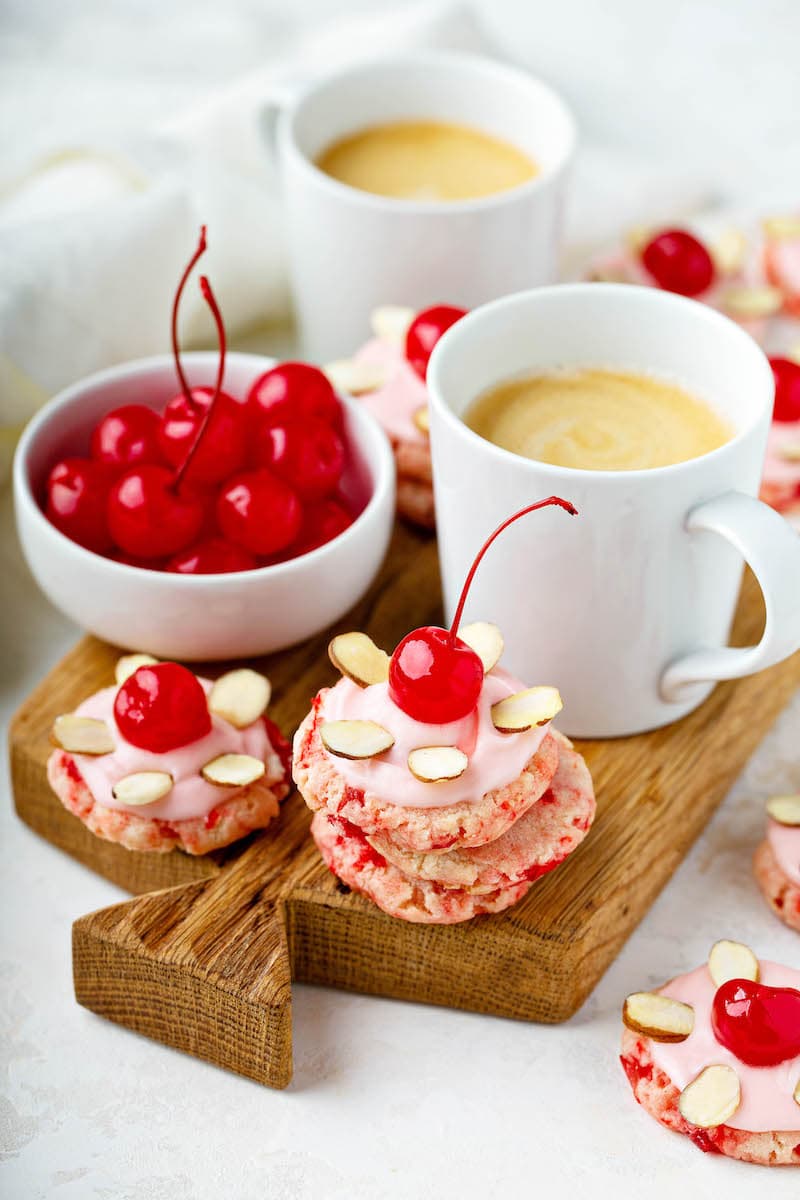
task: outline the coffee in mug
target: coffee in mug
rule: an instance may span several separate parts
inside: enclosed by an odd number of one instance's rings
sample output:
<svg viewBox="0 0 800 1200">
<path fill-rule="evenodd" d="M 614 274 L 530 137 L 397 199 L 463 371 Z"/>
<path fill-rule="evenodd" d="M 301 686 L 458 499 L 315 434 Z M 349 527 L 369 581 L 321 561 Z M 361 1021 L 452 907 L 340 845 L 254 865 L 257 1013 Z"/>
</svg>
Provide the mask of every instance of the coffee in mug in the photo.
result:
<svg viewBox="0 0 800 1200">
<path fill-rule="evenodd" d="M 495 385 L 481 394 L 466 411 L 464 421 L 475 432 L 501 448 L 530 459 L 566 468 L 621 471 L 649 469 L 686 461 L 715 450 L 733 436 L 732 426 L 707 403 L 676 383 L 647 374 L 593 368 L 528 375 Z"/>
<path fill-rule="evenodd" d="M 372 194 L 400 199 L 451 202 L 478 198 L 509 190 L 535 178 L 537 167 L 532 158 L 510 142 L 467 125 L 435 120 L 404 120 L 374 125 L 340 138 L 326 148 L 316 160 L 318 168 L 339 182 Z"/>
</svg>

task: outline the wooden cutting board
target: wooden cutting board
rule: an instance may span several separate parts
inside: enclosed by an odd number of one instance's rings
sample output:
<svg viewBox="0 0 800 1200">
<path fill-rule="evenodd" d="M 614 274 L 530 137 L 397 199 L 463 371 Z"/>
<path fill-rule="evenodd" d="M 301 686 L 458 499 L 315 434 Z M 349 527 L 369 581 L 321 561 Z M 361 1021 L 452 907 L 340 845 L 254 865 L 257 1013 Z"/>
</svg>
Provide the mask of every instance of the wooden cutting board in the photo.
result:
<svg viewBox="0 0 800 1200">
<path fill-rule="evenodd" d="M 387 916 L 342 885 L 325 869 L 308 834 L 310 816 L 297 793 L 288 798 L 274 827 L 220 854 L 196 860 L 177 851 L 166 855 L 134 853 L 96 838 L 53 797 L 45 777 L 49 729 L 56 714 L 73 709 L 87 694 L 112 682 L 118 650 L 87 637 L 53 670 L 16 715 L 10 735 L 13 786 L 18 814 L 39 834 L 138 897 L 81 918 L 73 926 L 74 983 L 78 1002 L 115 1022 L 276 1088 L 292 1078 L 291 980 L 309 981 L 355 991 L 534 1021 L 562 1022 L 580 1006 L 680 862 L 758 743 L 800 682 L 800 655 L 759 676 L 719 686 L 699 710 L 668 728 L 626 739 L 577 743 L 594 776 L 598 805 L 596 822 L 589 836 L 564 865 L 534 884 L 526 899 L 505 913 L 447 927 L 413 925 Z M 361 628 L 390 650 L 412 626 L 441 621 L 436 545 L 433 539 L 399 527 L 377 584 L 338 628 Z M 310 696 L 336 678 L 326 656 L 327 635 L 255 663 L 274 683 L 270 714 L 289 735 L 308 710 Z M 733 639 L 737 645 L 755 642 L 763 625 L 763 606 L 753 578 L 746 576 Z"/>
</svg>

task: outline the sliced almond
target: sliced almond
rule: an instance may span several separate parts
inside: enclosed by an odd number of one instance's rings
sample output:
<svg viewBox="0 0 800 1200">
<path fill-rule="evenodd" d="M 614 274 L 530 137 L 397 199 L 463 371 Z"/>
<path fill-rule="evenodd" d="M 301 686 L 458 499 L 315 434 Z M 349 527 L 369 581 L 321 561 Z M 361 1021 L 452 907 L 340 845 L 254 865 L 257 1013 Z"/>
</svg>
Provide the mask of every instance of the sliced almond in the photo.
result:
<svg viewBox="0 0 800 1200">
<path fill-rule="evenodd" d="M 683 1041 L 692 1033 L 694 1026 L 694 1010 L 690 1005 L 655 993 L 641 992 L 629 995 L 624 1002 L 623 1011 L 623 1022 L 629 1029 L 660 1042 L 674 1043 Z"/>
<path fill-rule="evenodd" d="M 793 1098 L 798 1105 L 800 1105 L 800 1078 L 799 1078 L 794 1090 L 793 1094 Z"/>
<path fill-rule="evenodd" d="M 639 256 L 654 236 L 654 232 L 651 226 L 637 225 L 628 229 L 625 236 L 625 243 L 628 249 L 633 253 Z"/>
<path fill-rule="evenodd" d="M 563 707 L 560 695 L 556 688 L 548 686 L 537 686 L 517 693 L 493 705 L 491 709 L 491 715 L 494 726 L 499 732 L 510 733 L 524 731 L 536 725 L 542 725 L 552 720 Z"/>
<path fill-rule="evenodd" d="M 781 795 L 773 797 L 767 802 L 766 809 L 768 815 L 779 824 L 789 826 L 800 826 L 800 793 L 791 795 Z"/>
<path fill-rule="evenodd" d="M 51 738 L 55 745 L 70 753 L 98 756 L 113 752 L 115 744 L 111 731 L 104 720 L 70 714 L 57 716 L 53 724 Z"/>
<path fill-rule="evenodd" d="M 460 777 L 468 767 L 469 761 L 466 754 L 456 747 L 438 746 L 430 746 L 413 750 L 408 754 L 407 764 L 411 772 L 418 780 L 428 783 L 444 782 Z"/>
<path fill-rule="evenodd" d="M 322 369 L 336 391 L 346 393 L 352 396 L 358 396 L 379 390 L 387 381 L 389 375 L 384 365 L 348 359 L 334 361 Z"/>
<path fill-rule="evenodd" d="M 598 264 L 590 269 L 587 277 L 588 281 L 595 282 L 603 282 L 626 283 L 630 282 L 630 276 L 626 269 L 620 265 L 602 265 Z"/>
<path fill-rule="evenodd" d="M 225 787 L 244 787 L 260 779 L 265 773 L 265 765 L 262 760 L 247 754 L 226 753 L 215 758 L 201 768 L 201 775 L 208 783 Z"/>
<path fill-rule="evenodd" d="M 115 665 L 115 676 L 116 684 L 120 686 L 137 670 L 143 666 L 152 666 L 157 664 L 159 660 L 151 655 L 143 653 L 138 653 L 127 655 L 120 658 Z"/>
<path fill-rule="evenodd" d="M 161 799 L 169 793 L 173 786 L 173 778 L 169 773 L 160 771 L 141 771 L 126 776 L 116 782 L 112 788 L 112 793 L 115 799 L 129 806 L 142 806 L 151 804 Z"/>
<path fill-rule="evenodd" d="M 709 247 L 712 258 L 717 269 L 722 274 L 733 274 L 739 270 L 743 264 L 746 255 L 747 241 L 743 232 L 736 228 L 730 228 L 725 230 L 713 244 Z"/>
<path fill-rule="evenodd" d="M 482 662 L 485 674 L 490 672 L 498 662 L 504 651 L 504 641 L 498 625 L 488 622 L 474 622 L 458 629 L 458 638 L 466 643 L 478 656 Z"/>
<path fill-rule="evenodd" d="M 759 966 L 757 958 L 751 949 L 742 943 L 723 939 L 713 944 L 708 959 L 708 969 L 715 986 L 719 987 L 732 979 L 743 979 L 757 981 L 759 977 Z"/>
<path fill-rule="evenodd" d="M 330 660 L 335 668 L 361 688 L 384 682 L 388 679 L 390 659 L 388 654 L 377 646 L 368 635 L 360 632 L 351 632 L 334 637 L 329 644 L 328 651 Z"/>
<path fill-rule="evenodd" d="M 761 318 L 771 316 L 780 311 L 783 303 L 782 293 L 779 289 L 768 285 L 735 287 L 727 289 L 722 297 L 722 305 L 727 312 L 734 316 L 746 319 Z"/>
<path fill-rule="evenodd" d="M 685 1120 L 700 1128 L 713 1128 L 725 1123 L 740 1108 L 741 1092 L 738 1076 L 729 1065 L 712 1065 L 705 1068 L 682 1092 L 679 1099 L 679 1110 Z"/>
<path fill-rule="evenodd" d="M 223 674 L 214 683 L 208 697 L 208 707 L 211 712 L 223 718 L 238 729 L 242 729 L 254 723 L 265 711 L 271 698 L 271 684 L 265 676 L 249 668 L 240 668 Z"/>
<path fill-rule="evenodd" d="M 784 215 L 767 218 L 763 221 L 763 229 L 768 238 L 778 240 L 800 238 L 800 216 L 791 216 Z"/>
<path fill-rule="evenodd" d="M 800 441 L 786 444 L 780 446 L 778 452 L 780 457 L 786 461 L 793 462 L 800 462 Z"/>
<path fill-rule="evenodd" d="M 422 405 L 413 412 L 413 421 L 418 430 L 423 433 L 429 435 L 430 429 L 430 417 L 428 405 Z"/>
<path fill-rule="evenodd" d="M 370 321 L 372 329 L 376 337 L 396 345 L 403 345 L 409 328 L 414 319 L 415 313 L 413 309 L 408 307 L 391 305 L 378 307 L 372 312 Z"/>
<path fill-rule="evenodd" d="M 359 760 L 375 757 L 389 750 L 394 744 L 395 738 L 384 728 L 375 722 L 358 720 L 341 720 L 324 723 L 319 730 L 324 747 L 333 755 L 352 760 Z"/>
</svg>

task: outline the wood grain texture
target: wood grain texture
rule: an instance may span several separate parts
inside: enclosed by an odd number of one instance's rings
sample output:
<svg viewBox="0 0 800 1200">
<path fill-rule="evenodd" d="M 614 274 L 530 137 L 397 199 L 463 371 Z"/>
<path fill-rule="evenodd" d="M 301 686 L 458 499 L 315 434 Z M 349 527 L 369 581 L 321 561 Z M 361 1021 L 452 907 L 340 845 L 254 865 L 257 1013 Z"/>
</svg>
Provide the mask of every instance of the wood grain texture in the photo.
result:
<svg viewBox="0 0 800 1200">
<path fill-rule="evenodd" d="M 566 1019 L 579 1007 L 665 884 L 800 680 L 800 655 L 758 677 L 719 686 L 702 707 L 671 727 L 633 738 L 579 743 L 594 777 L 598 801 L 597 820 L 588 838 L 561 868 L 537 882 L 523 901 L 508 912 L 449 927 L 417 926 L 386 916 L 365 899 L 344 889 L 324 867 L 308 834 L 310 815 L 296 794 L 283 805 L 281 818 L 266 833 L 211 859 L 194 860 L 183 854 L 136 854 L 94 839 L 50 794 L 44 773 L 52 717 L 75 706 L 87 693 L 110 682 L 116 650 L 87 638 L 48 677 L 19 713 L 11 732 L 13 782 L 18 812 L 35 830 L 101 873 L 135 893 L 155 892 L 77 920 L 73 933 L 75 988 L 79 1002 L 114 1021 L 269 1085 L 283 1087 L 291 1076 L 291 979 L 528 1020 L 554 1022 Z M 390 649 L 411 626 L 441 619 L 435 542 L 399 527 L 378 583 L 338 628 L 365 628 L 379 644 Z M 256 663 L 274 682 L 271 714 L 288 734 L 307 712 L 310 696 L 335 678 L 325 653 L 328 635 Z M 747 576 L 733 640 L 741 645 L 758 640 L 764 610 L 755 582 Z"/>
</svg>

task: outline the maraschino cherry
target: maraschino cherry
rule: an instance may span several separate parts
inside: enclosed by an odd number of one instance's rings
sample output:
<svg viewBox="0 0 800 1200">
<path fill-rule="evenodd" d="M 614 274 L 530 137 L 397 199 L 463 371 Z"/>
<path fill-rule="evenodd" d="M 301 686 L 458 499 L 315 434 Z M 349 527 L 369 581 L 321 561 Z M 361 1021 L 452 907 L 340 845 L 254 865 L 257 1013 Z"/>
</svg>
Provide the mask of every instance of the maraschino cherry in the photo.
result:
<svg viewBox="0 0 800 1200">
<path fill-rule="evenodd" d="M 404 713 L 419 721 L 430 724 L 446 724 L 463 718 L 473 711 L 478 702 L 483 684 L 484 670 L 480 658 L 457 634 L 469 590 L 480 562 L 495 539 L 510 525 L 521 517 L 546 506 L 559 506 L 574 516 L 578 512 L 571 503 L 559 497 L 551 496 L 524 508 L 507 519 L 492 533 L 479 551 L 467 575 L 450 629 L 429 626 L 418 629 L 409 634 L 399 643 L 392 656 L 389 669 L 389 696 Z"/>
<path fill-rule="evenodd" d="M 114 466 L 123 468 L 146 463 L 157 464 L 163 460 L 158 444 L 159 416 L 154 410 L 138 403 L 122 406 L 109 412 L 100 420 L 93 431 L 91 439 L 91 454 L 93 459 Z"/>
<path fill-rule="evenodd" d="M 715 273 L 713 261 L 707 249 L 696 237 L 684 230 L 672 229 L 660 232 L 647 243 L 641 254 L 641 262 L 660 288 L 690 297 L 697 296 L 708 289 L 714 281 Z"/>
<path fill-rule="evenodd" d="M 454 306 L 438 305 L 423 310 L 416 315 L 407 332 L 405 346 L 406 358 L 420 377 L 425 381 L 429 359 L 434 347 L 446 330 L 467 314 L 466 310 Z"/>
<path fill-rule="evenodd" d="M 128 554 L 140 558 L 160 558 L 174 554 L 197 538 L 204 523 L 204 507 L 199 498 L 176 491 L 173 470 L 161 466 L 145 465 L 127 472 L 113 487 L 108 501 L 108 523 L 114 543 Z"/>
<path fill-rule="evenodd" d="M 297 537 L 302 521 L 302 508 L 296 493 L 285 483 L 266 469 L 262 468 L 234 476 L 221 490 L 217 503 L 217 519 L 220 530 L 227 539 L 256 556 L 271 556 L 288 547 Z"/>
<path fill-rule="evenodd" d="M 118 689 L 114 704 L 114 714 L 117 726 L 127 741 L 140 748 L 156 753 L 163 753 L 191 743 L 208 734 L 212 725 L 205 693 L 196 676 L 186 668 L 172 661 L 139 667 Z"/>
<path fill-rule="evenodd" d="M 341 499 L 327 498 L 315 503 L 305 506 L 303 522 L 297 539 L 290 549 L 291 556 L 296 557 L 325 545 L 346 530 L 353 522 L 354 518 Z"/>
<path fill-rule="evenodd" d="M 800 363 L 783 357 L 773 357 L 769 359 L 775 381 L 775 397 L 773 413 L 773 420 L 780 422 L 791 422 L 800 421 Z"/>
<path fill-rule="evenodd" d="M 257 566 L 256 559 L 245 550 L 219 537 L 210 537 L 191 546 L 171 558 L 165 568 L 169 572 L 181 574 L 217 574 L 250 570 Z"/>
<path fill-rule="evenodd" d="M 330 381 L 317 367 L 300 362 L 287 362 L 278 365 L 260 376 L 251 387 L 247 397 L 247 403 L 253 423 L 257 427 L 303 422 L 311 418 L 316 418 L 337 429 L 341 424 L 341 408 Z"/>
<path fill-rule="evenodd" d="M 247 442 L 246 406 L 221 389 L 189 388 L 181 363 L 177 328 L 179 308 L 185 285 L 196 263 L 206 250 L 206 227 L 202 226 L 197 247 L 180 280 L 173 303 L 171 331 L 173 355 L 182 392 L 166 404 L 158 433 L 159 445 L 165 459 L 175 467 L 182 467 L 182 477 L 196 484 L 206 485 L 220 482 L 244 465 Z M 224 329 L 213 296 L 204 292 L 204 297 L 212 309 L 220 335 L 220 354 L 223 361 L 225 356 Z M 191 455 L 191 464 L 185 462 Z"/>
<path fill-rule="evenodd" d="M 800 1054 L 800 991 L 790 987 L 776 987 L 744 979 L 732 979 L 718 988 L 713 1000 L 711 1017 L 713 1030 L 718 1041 L 745 1063 L 755 1066 L 772 1066 Z"/>
<path fill-rule="evenodd" d="M 344 443 L 338 433 L 328 424 L 318 418 L 309 418 L 305 421 L 267 427 L 262 430 L 256 443 L 256 460 L 292 487 L 303 501 L 317 501 L 332 493 L 340 481 L 345 459 Z"/>
<path fill-rule="evenodd" d="M 53 525 L 72 540 L 90 550 L 100 553 L 110 550 L 113 544 L 107 518 L 107 502 L 116 473 L 107 464 L 87 459 L 69 458 L 58 462 L 52 469 L 47 481 L 46 515 Z"/>
</svg>

